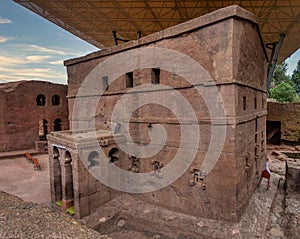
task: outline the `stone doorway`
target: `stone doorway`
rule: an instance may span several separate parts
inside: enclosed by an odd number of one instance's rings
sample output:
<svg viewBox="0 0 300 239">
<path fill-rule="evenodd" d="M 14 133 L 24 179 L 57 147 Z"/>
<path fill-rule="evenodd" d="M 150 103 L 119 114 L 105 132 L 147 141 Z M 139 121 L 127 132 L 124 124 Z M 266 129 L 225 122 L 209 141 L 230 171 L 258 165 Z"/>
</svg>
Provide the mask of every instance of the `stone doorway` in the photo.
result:
<svg viewBox="0 0 300 239">
<path fill-rule="evenodd" d="M 48 133 L 48 121 L 44 119 L 43 118 L 40 122 L 39 120 L 39 140 L 41 141 L 45 141 L 46 139 L 46 137 Z"/>
<path fill-rule="evenodd" d="M 281 122 L 279 121 L 267 121 L 267 143 L 270 144 L 280 145 L 281 143 Z"/>
</svg>

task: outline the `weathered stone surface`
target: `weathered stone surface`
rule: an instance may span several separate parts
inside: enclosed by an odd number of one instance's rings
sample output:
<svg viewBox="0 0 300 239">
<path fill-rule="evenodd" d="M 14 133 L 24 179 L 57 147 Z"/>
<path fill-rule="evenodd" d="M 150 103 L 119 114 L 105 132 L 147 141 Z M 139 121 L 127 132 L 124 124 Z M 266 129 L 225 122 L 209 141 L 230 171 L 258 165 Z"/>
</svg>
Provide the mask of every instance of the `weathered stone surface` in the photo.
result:
<svg viewBox="0 0 300 239">
<path fill-rule="evenodd" d="M 281 123 L 281 138 L 282 140 L 298 142 L 300 141 L 300 104 L 299 102 L 291 103 L 268 102 L 267 107 L 268 108 L 267 121 L 276 121 Z"/>
<path fill-rule="evenodd" d="M 40 136 L 45 140 L 45 135 L 51 131 L 58 130 L 55 126 L 55 120 L 60 119 L 61 123 L 57 122 L 61 130 L 69 130 L 67 94 L 67 86 L 48 82 L 34 81 L 21 81 L 10 83 L 0 84 L 0 108 L 1 112 L 0 117 L 0 152 L 12 151 L 16 150 L 31 149 L 35 147 L 35 142 L 40 140 Z M 42 152 L 44 149 L 43 145 L 37 144 L 37 149 Z M 43 129 L 43 123 L 39 124 L 44 120 L 48 121 L 45 123 L 47 130 Z M 42 99 L 40 98 L 43 102 L 38 101 L 38 96 L 42 95 L 46 98 Z M 36 105 L 40 103 L 42 104 L 40 106 Z"/>
<path fill-rule="evenodd" d="M 286 176 L 287 186 L 289 190 L 298 191 L 300 191 L 300 159 L 295 159 L 295 161 L 294 162 L 290 161 L 286 161 Z"/>
</svg>

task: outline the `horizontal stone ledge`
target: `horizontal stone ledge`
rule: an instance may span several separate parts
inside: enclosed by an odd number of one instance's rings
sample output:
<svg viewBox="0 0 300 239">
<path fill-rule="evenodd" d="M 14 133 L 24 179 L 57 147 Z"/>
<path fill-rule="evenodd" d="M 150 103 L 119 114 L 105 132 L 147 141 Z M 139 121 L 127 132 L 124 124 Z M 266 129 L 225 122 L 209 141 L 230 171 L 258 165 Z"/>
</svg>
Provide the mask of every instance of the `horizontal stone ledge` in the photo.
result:
<svg viewBox="0 0 300 239">
<path fill-rule="evenodd" d="M 153 92 L 179 90 L 192 89 L 196 89 L 200 87 L 216 87 L 233 85 L 247 87 L 260 92 L 267 93 L 266 89 L 262 88 L 259 88 L 254 85 L 238 80 L 234 79 L 228 79 L 224 80 L 219 80 L 215 81 L 209 80 L 204 80 L 196 84 L 177 87 L 175 87 L 169 86 L 171 88 L 158 89 L 136 90 L 134 88 L 130 88 L 129 92 L 128 89 L 109 92 L 110 91 L 102 92 L 100 88 L 98 94 L 86 94 L 82 95 L 74 94 L 70 94 L 66 97 L 69 98 L 75 98 L 96 97 L 101 97 L 114 96 L 128 94 L 139 94 Z M 169 85 L 161 85 L 163 86 L 167 86 Z"/>
</svg>

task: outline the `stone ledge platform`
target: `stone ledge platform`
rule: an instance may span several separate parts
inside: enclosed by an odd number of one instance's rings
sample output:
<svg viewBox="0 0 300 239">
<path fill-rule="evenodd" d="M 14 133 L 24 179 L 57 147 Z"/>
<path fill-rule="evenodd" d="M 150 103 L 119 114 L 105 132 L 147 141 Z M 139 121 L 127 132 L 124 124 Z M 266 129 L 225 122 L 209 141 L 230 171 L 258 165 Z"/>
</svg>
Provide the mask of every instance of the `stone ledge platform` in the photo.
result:
<svg viewBox="0 0 300 239">
<path fill-rule="evenodd" d="M 0 152 L 0 160 L 14 158 L 22 156 L 24 156 L 25 153 L 28 152 L 32 155 L 41 155 L 46 153 L 41 153 L 34 149 L 28 149 L 26 150 L 13 151 L 5 152 Z"/>
</svg>

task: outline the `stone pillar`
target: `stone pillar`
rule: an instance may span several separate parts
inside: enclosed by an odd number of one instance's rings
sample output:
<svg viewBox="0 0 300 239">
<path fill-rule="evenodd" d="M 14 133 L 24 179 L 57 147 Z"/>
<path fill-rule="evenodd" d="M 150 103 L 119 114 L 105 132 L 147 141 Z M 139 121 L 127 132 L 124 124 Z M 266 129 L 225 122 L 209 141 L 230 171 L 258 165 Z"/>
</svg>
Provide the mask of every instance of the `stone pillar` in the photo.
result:
<svg viewBox="0 0 300 239">
<path fill-rule="evenodd" d="M 62 205 L 62 209 L 64 212 L 70 207 L 74 205 L 74 199 L 73 180 L 72 160 L 72 158 L 68 158 L 63 162 L 62 173 L 62 184 L 63 188 Z"/>
<path fill-rule="evenodd" d="M 57 151 L 55 151 L 49 147 L 50 148 L 49 155 L 49 162 L 50 180 L 51 203 L 55 206 L 57 201 L 61 201 L 62 199 L 62 180 L 61 169 L 61 165 L 59 157 L 59 152 Z"/>
<path fill-rule="evenodd" d="M 61 166 L 59 154 L 53 154 L 53 167 L 54 171 L 53 180 L 55 189 L 54 193 L 55 197 L 55 202 L 63 200 L 62 199 L 62 181 Z"/>
</svg>

